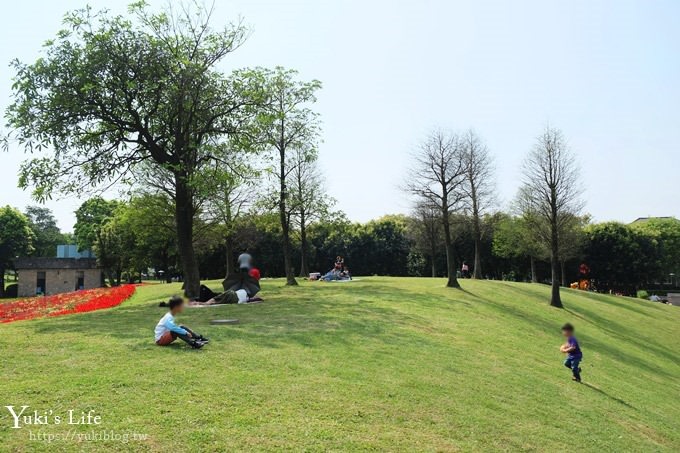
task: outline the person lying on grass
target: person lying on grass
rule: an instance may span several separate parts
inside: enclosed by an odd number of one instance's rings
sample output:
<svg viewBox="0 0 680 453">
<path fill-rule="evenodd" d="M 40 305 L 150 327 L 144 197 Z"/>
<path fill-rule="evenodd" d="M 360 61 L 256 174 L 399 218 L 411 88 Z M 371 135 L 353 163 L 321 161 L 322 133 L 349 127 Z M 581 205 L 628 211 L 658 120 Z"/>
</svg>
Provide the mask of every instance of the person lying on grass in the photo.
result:
<svg viewBox="0 0 680 453">
<path fill-rule="evenodd" d="M 581 370 L 580 365 L 583 355 L 578 342 L 574 334 L 574 327 L 569 322 L 561 328 L 563 336 L 567 338 L 567 342 L 560 347 L 560 352 L 567 354 L 567 358 L 564 362 L 565 367 L 572 369 L 573 378 L 572 379 L 577 382 L 581 382 Z"/>
<path fill-rule="evenodd" d="M 160 319 L 155 329 L 155 343 L 160 346 L 165 346 L 170 344 L 178 338 L 182 339 L 194 349 L 201 349 L 209 340 L 185 326 L 178 326 L 175 322 L 175 316 L 182 312 L 184 307 L 184 301 L 182 297 L 178 296 L 173 296 L 167 304 L 166 304 L 170 311 Z"/>
<path fill-rule="evenodd" d="M 263 299 L 256 297 L 250 297 L 245 290 L 241 289 L 235 291 L 231 290 L 226 291 L 213 297 L 206 302 L 192 301 L 188 304 L 192 307 L 196 307 L 229 304 L 245 304 L 262 302 Z"/>
</svg>

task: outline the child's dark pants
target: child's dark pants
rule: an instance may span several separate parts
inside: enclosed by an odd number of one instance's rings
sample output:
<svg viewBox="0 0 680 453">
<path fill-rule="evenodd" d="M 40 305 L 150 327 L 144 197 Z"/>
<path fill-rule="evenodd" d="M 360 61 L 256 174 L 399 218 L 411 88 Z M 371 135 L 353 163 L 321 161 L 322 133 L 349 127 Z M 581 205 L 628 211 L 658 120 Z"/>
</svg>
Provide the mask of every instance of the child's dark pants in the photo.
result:
<svg viewBox="0 0 680 453">
<path fill-rule="evenodd" d="M 580 363 L 583 357 L 569 357 L 565 360 L 564 365 L 572 370 L 573 376 L 576 379 L 580 381 L 581 380 L 580 371 Z"/>
<path fill-rule="evenodd" d="M 200 337 L 200 334 L 198 334 L 192 331 L 192 330 L 185 326 L 180 326 L 180 327 L 188 332 L 191 336 L 179 334 L 174 332 L 172 332 L 173 336 L 174 336 L 181 339 L 187 343 L 189 344 L 193 344 L 194 343 L 196 338 Z"/>
</svg>

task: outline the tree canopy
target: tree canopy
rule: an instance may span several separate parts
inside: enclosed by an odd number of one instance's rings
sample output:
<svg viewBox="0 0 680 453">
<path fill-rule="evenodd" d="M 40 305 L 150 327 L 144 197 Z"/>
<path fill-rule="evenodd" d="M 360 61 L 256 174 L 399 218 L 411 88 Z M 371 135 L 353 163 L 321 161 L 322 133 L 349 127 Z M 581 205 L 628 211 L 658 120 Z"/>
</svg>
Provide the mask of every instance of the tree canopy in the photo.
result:
<svg viewBox="0 0 680 453">
<path fill-rule="evenodd" d="M 154 13 L 144 1 L 130 4 L 128 15 L 113 15 L 105 10 L 97 12 L 88 7 L 66 14 L 62 31 L 44 45 L 44 56 L 30 65 L 15 60 L 14 102 L 7 110 L 8 122 L 17 141 L 35 155 L 21 166 L 20 186 L 33 188 L 33 195 L 40 200 L 48 199 L 55 193 L 78 193 L 134 177 L 134 169 L 143 163 L 162 168 L 170 175 L 177 227 L 178 241 L 188 293 L 197 294 L 199 282 L 193 243 L 193 223 L 196 212 L 194 199 L 199 172 L 205 162 L 222 159 L 218 152 L 229 151 L 228 147 L 216 146 L 228 136 L 239 132 L 254 108 L 263 104 L 264 95 L 259 71 L 239 70 L 225 75 L 215 66 L 244 43 L 249 31 L 240 23 L 229 24 L 221 29 L 211 28 L 212 10 L 196 6 Z"/>
</svg>

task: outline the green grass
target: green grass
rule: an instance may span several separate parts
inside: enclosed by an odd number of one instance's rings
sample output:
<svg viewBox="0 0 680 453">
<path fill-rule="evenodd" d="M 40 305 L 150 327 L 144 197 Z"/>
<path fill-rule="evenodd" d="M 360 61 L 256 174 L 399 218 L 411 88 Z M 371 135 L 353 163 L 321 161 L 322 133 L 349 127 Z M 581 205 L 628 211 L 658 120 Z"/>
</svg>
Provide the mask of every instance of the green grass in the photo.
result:
<svg viewBox="0 0 680 453">
<path fill-rule="evenodd" d="M 99 450 L 164 451 L 310 450 L 447 451 L 531 450 L 540 451 L 680 451 L 680 354 L 678 350 L 680 312 L 677 308 L 631 299 L 564 290 L 564 311 L 547 306 L 548 287 L 527 284 L 463 281 L 463 291 L 444 289 L 442 280 L 372 278 L 348 284 L 303 283 L 300 288 L 284 288 L 281 281 L 263 282 L 264 304 L 187 310 L 180 320 L 213 340 L 203 351 L 192 351 L 180 343 L 164 348 L 153 345 L 152 329 L 164 311 L 155 302 L 179 290 L 179 284 L 143 286 L 133 298 L 114 310 L 0 326 L 0 402 L 59 412 L 94 409 L 103 419 L 97 430 L 148 434 L 148 440 L 120 446 L 114 443 L 59 442 L 51 446 L 61 451 Z M 559 326 L 566 321 L 574 322 L 584 352 L 583 385 L 570 382 L 570 372 L 561 365 Z M 29 440 L 29 428 L 10 430 L 11 419 L 4 407 L 0 413 L 0 444 L 5 451 L 47 450 L 46 444 Z M 240 325 L 211 326 L 213 318 L 239 318 Z M 70 427 L 48 426 L 42 432 L 62 433 Z M 76 426 L 77 434 L 90 431 Z"/>
</svg>

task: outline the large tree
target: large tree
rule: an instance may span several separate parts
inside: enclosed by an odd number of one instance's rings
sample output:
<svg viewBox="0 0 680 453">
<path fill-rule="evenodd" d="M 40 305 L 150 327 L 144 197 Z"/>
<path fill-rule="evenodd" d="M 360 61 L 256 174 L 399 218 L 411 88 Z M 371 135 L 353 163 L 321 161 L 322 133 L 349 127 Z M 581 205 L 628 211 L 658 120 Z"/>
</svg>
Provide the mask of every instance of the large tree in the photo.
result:
<svg viewBox="0 0 680 453">
<path fill-rule="evenodd" d="M 25 214 L 29 221 L 30 225 L 35 237 L 33 244 L 34 248 L 33 256 L 44 257 L 55 257 L 58 245 L 65 243 L 65 237 L 61 232 L 52 211 L 48 208 L 39 206 L 27 206 Z"/>
<path fill-rule="evenodd" d="M 568 147 L 564 135 L 560 130 L 548 126 L 537 138 L 535 145 L 526 158 L 523 167 L 523 182 L 520 191 L 520 202 L 524 204 L 522 211 L 532 214 L 526 218 L 537 236 L 550 251 L 552 290 L 550 304 L 555 307 L 562 307 L 560 292 L 561 269 L 560 250 L 560 235 L 567 225 L 580 211 L 582 207 L 578 166 L 575 157 Z"/>
<path fill-rule="evenodd" d="M 15 101 L 7 110 L 9 126 L 14 129 L 14 137 L 28 150 L 37 154 L 21 166 L 20 186 L 34 186 L 34 196 L 40 200 L 48 199 L 54 192 L 75 193 L 126 179 L 138 164 L 144 162 L 164 168 L 171 176 L 178 244 L 188 296 L 197 296 L 200 282 L 193 244 L 196 194 L 195 182 L 202 177 L 197 172 L 203 162 L 213 159 L 213 147 L 206 146 L 238 132 L 250 107 L 261 103 L 261 89 L 254 72 L 245 70 L 225 75 L 216 66 L 244 42 L 248 32 L 239 22 L 217 30 L 210 27 L 211 10 L 194 5 L 159 13 L 152 13 L 144 1 L 131 4 L 128 15 L 112 15 L 106 11 L 94 12 L 88 7 L 65 15 L 65 28 L 46 44 L 43 56 L 33 64 L 13 63 L 16 74 L 14 86 Z"/>
<path fill-rule="evenodd" d="M 615 222 L 608 222 L 588 226 L 585 230 L 585 249 L 586 261 L 590 268 L 592 277 L 595 281 L 599 290 L 612 290 L 623 291 L 629 294 L 634 294 L 635 290 L 641 289 L 661 276 L 662 262 L 661 248 L 655 238 L 639 228 Z"/>
<path fill-rule="evenodd" d="M 465 163 L 461 152 L 460 139 L 455 135 L 442 131 L 435 131 L 423 142 L 415 153 L 413 159 L 413 168 L 408 177 L 407 190 L 423 203 L 429 206 L 435 206 L 439 213 L 443 231 L 447 262 L 447 286 L 456 288 L 460 287 L 457 277 L 457 270 L 451 220 L 454 211 L 460 209 L 463 196 L 462 188 L 465 172 Z"/>
<path fill-rule="evenodd" d="M 463 200 L 472 223 L 475 249 L 472 277 L 476 279 L 482 278 L 481 247 L 483 236 L 483 228 L 482 216 L 492 204 L 494 186 L 493 163 L 487 147 L 478 135 L 470 129 L 461 138 L 461 151 L 464 162 L 464 180 L 461 187 L 465 196 Z"/>
<path fill-rule="evenodd" d="M 284 263 L 287 285 L 297 285 L 293 268 L 291 239 L 292 197 L 290 185 L 293 171 L 300 161 L 296 156 L 303 152 L 305 161 L 314 161 L 316 157 L 320 128 L 318 114 L 311 110 L 310 106 L 316 102 L 316 93 L 321 87 L 321 83 L 316 80 L 305 82 L 297 80 L 297 72 L 278 67 L 270 71 L 264 71 L 268 104 L 267 109 L 260 114 L 257 123 L 257 143 L 273 152 L 276 163 L 271 170 L 277 184 L 279 218 L 282 230 Z"/>
<path fill-rule="evenodd" d="M 634 229 L 642 232 L 649 237 L 653 238 L 657 241 L 660 248 L 661 258 L 661 264 L 660 275 L 657 277 L 663 281 L 670 278 L 671 283 L 677 282 L 680 275 L 680 220 L 673 218 L 651 218 L 633 223 L 631 226 Z"/>
<path fill-rule="evenodd" d="M 5 280 L 5 272 L 15 258 L 21 255 L 28 254 L 34 250 L 32 244 L 34 235 L 30 227 L 29 220 L 18 210 L 9 206 L 0 207 L 0 297 L 4 296 Z"/>
</svg>

